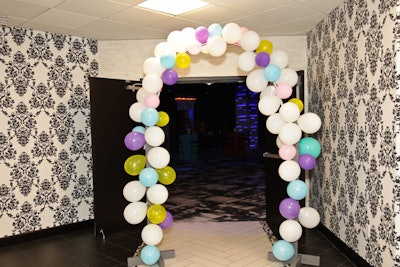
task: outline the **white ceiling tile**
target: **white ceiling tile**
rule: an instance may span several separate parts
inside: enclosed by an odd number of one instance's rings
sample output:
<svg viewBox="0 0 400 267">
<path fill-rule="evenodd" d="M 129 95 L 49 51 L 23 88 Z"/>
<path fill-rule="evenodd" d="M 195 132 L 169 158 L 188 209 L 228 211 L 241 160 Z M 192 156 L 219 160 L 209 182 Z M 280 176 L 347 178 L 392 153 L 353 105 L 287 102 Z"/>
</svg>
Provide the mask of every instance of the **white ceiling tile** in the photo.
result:
<svg viewBox="0 0 400 267">
<path fill-rule="evenodd" d="M 63 11 L 52 9 L 34 18 L 32 21 L 37 22 L 35 23 L 49 24 L 57 26 L 65 27 L 70 28 L 75 28 L 80 27 L 96 20 L 96 18 L 94 17 Z"/>
<path fill-rule="evenodd" d="M 55 6 L 64 1 L 65 0 L 18 0 L 18 2 L 28 3 L 30 4 L 39 5 L 39 6 L 51 8 Z"/>
<path fill-rule="evenodd" d="M 335 8 L 344 2 L 344 0 L 331 0 L 327 1 L 315 0 L 297 0 L 296 2 L 302 5 L 318 10 L 326 14 L 327 14 Z"/>
<path fill-rule="evenodd" d="M 99 20 L 97 20 L 87 24 L 79 28 L 79 30 L 97 33 L 103 33 L 112 35 L 116 35 L 121 34 L 130 30 L 131 26 L 127 24 L 123 24 L 121 23 L 103 19 Z"/>
<path fill-rule="evenodd" d="M 133 7 L 121 11 L 106 18 L 117 21 L 130 24 L 136 26 L 147 26 L 155 24 L 164 21 L 173 17 L 174 16 L 159 13 L 151 12 L 139 8 Z"/>
<path fill-rule="evenodd" d="M 174 30 L 181 30 L 186 27 L 189 27 L 196 28 L 200 26 L 203 26 L 203 24 L 196 22 L 187 20 L 177 17 L 173 18 L 171 18 L 167 20 L 157 24 L 150 26 L 155 29 L 155 28 L 160 29 L 167 32 L 167 34 Z M 163 37 L 167 39 L 167 35 Z"/>
<path fill-rule="evenodd" d="M 207 6 L 198 10 L 191 12 L 186 13 L 181 15 L 180 17 L 201 23 L 205 26 L 207 26 L 213 23 L 220 23 L 224 21 L 231 20 L 240 17 L 245 16 L 245 14 L 244 13 L 229 9 L 224 8 L 219 6 L 215 6 L 214 5 L 210 6 Z"/>
<path fill-rule="evenodd" d="M 0 0 L 0 14 L 15 17 L 15 18 L 30 19 L 39 14 L 47 10 L 47 8 L 36 5 L 28 4 L 29 3 L 24 3 L 12 0 Z"/>
<path fill-rule="evenodd" d="M 224 24 L 228 23 L 229 22 L 233 22 L 243 27 L 245 27 L 249 29 L 249 30 L 258 31 L 256 30 L 255 30 L 254 25 L 257 25 L 257 29 L 261 27 L 261 28 L 264 27 L 271 25 L 277 25 L 274 22 L 263 19 L 259 17 L 249 16 L 244 16 L 246 17 L 242 17 L 228 21 L 224 22 Z"/>
<path fill-rule="evenodd" d="M 103 18 L 113 14 L 129 7 L 129 5 L 103 0 L 67 0 L 62 3 L 56 7 L 59 10 L 67 11 L 86 15 Z"/>
<path fill-rule="evenodd" d="M 261 12 L 267 10 L 273 9 L 279 7 L 286 6 L 292 3 L 290 0 L 278 0 L 280 1 L 272 0 L 252 0 L 250 4 L 244 4 L 244 0 L 225 0 L 221 2 L 216 5 L 222 6 L 226 8 L 233 9 L 239 11 L 241 11 L 248 14 L 252 14 Z"/>
<path fill-rule="evenodd" d="M 291 4 L 291 5 L 280 7 L 270 10 L 259 13 L 255 15 L 255 16 L 264 18 L 272 21 L 278 23 L 283 23 L 289 21 L 297 20 L 306 17 L 319 14 L 321 13 L 317 11 L 306 7 L 295 4 Z"/>
<path fill-rule="evenodd" d="M 142 39 L 165 39 L 166 37 L 169 33 L 168 31 L 164 31 L 156 30 L 151 28 L 137 27 L 132 27 L 130 30 L 120 35 L 118 35 L 114 36 L 114 39 L 123 40 L 132 40 L 137 39 L 137 36 L 141 36 Z"/>
</svg>

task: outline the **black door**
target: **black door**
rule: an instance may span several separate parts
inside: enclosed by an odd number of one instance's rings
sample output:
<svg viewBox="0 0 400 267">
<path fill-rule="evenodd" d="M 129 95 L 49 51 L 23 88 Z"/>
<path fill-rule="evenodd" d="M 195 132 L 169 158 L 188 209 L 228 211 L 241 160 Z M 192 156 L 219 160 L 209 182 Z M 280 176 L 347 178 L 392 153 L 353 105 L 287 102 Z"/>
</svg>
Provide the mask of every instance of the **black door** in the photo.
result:
<svg viewBox="0 0 400 267">
<path fill-rule="evenodd" d="M 131 90 L 127 90 L 125 81 L 99 78 L 90 78 L 91 131 L 92 139 L 93 171 L 94 195 L 95 231 L 96 234 L 103 233 L 106 235 L 110 233 L 134 227 L 126 222 L 123 216 L 123 211 L 128 203 L 123 196 L 123 189 L 126 183 L 133 179 L 124 171 L 124 162 L 130 156 L 137 153 L 130 151 L 125 147 L 124 142 L 125 135 L 131 131 L 136 126 L 129 116 L 129 107 L 136 101 L 135 94 Z"/>
</svg>

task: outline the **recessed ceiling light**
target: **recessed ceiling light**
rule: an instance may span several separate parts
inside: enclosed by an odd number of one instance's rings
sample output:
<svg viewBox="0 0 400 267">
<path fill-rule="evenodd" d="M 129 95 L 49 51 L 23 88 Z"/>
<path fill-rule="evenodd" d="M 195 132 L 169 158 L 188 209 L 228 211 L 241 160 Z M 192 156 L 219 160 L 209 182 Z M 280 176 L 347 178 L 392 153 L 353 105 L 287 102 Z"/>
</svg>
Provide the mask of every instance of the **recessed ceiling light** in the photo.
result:
<svg viewBox="0 0 400 267">
<path fill-rule="evenodd" d="M 199 0 L 147 0 L 137 5 L 137 6 L 155 11 L 157 11 L 174 15 L 179 15 L 187 12 L 192 11 L 205 6 L 210 5 L 207 2 Z"/>
</svg>

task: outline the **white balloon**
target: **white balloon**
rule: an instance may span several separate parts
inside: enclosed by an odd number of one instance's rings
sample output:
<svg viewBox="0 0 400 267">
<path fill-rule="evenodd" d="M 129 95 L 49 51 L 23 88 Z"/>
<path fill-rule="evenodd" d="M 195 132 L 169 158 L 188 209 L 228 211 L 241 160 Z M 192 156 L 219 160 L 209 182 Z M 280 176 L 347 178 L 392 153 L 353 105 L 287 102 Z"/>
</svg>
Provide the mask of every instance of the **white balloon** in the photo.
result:
<svg viewBox="0 0 400 267">
<path fill-rule="evenodd" d="M 162 241 L 163 237 L 163 232 L 162 228 L 158 225 L 149 223 L 143 228 L 141 233 L 141 237 L 143 241 L 146 245 L 153 246 L 157 245 Z"/>
<path fill-rule="evenodd" d="M 185 38 L 184 34 L 181 31 L 175 30 L 171 32 L 170 32 L 168 36 L 167 37 L 167 42 L 171 47 L 174 51 L 178 52 L 182 52 L 186 51 L 187 47 L 187 43 L 185 42 Z"/>
<path fill-rule="evenodd" d="M 259 37 L 258 33 L 257 33 L 253 31 L 248 31 L 244 33 L 243 32 L 239 42 L 241 47 L 244 51 L 252 51 L 256 50 L 259 45 L 260 41 L 260 37 Z"/>
<path fill-rule="evenodd" d="M 278 134 L 281 128 L 284 124 L 286 122 L 284 122 L 279 114 L 280 113 L 275 113 L 271 115 L 270 115 L 266 121 L 266 127 L 269 132 L 273 134 Z"/>
<path fill-rule="evenodd" d="M 209 38 L 207 42 L 207 47 L 208 53 L 212 56 L 217 57 L 221 56 L 226 52 L 227 46 L 226 42 L 225 41 L 222 37 L 218 36 L 214 36 L 210 38 Z"/>
<path fill-rule="evenodd" d="M 260 92 L 265 89 L 268 84 L 268 81 L 265 79 L 264 74 L 264 69 L 258 69 L 254 70 L 247 76 L 246 81 L 246 85 L 249 90 L 255 92 Z"/>
<path fill-rule="evenodd" d="M 260 112 L 264 115 L 268 116 L 273 114 L 277 112 L 279 109 L 282 102 L 280 98 L 274 95 L 268 95 L 270 96 L 265 96 L 259 100 L 258 104 L 258 108 Z"/>
<path fill-rule="evenodd" d="M 303 207 L 302 209 L 301 207 L 298 217 L 298 219 L 301 225 L 306 228 L 310 229 L 314 228 L 319 224 L 320 220 L 320 216 L 318 212 L 318 211 L 311 207 Z"/>
<path fill-rule="evenodd" d="M 256 58 L 256 54 L 253 52 L 247 51 L 240 54 L 238 60 L 238 68 L 243 71 L 248 72 L 252 70 L 253 70 L 256 65 L 255 58 Z"/>
<path fill-rule="evenodd" d="M 299 164 L 296 161 L 292 160 L 286 160 L 281 163 L 278 169 L 278 173 L 281 179 L 288 182 L 298 179 L 301 173 L 301 168 Z"/>
<path fill-rule="evenodd" d="M 148 94 L 156 93 L 160 92 L 163 86 L 163 83 L 162 78 L 154 74 L 149 74 L 144 77 L 142 81 L 142 87 Z"/>
<path fill-rule="evenodd" d="M 146 143 L 153 147 L 160 146 L 165 140 L 165 134 L 163 130 L 160 127 L 156 126 L 149 126 L 145 131 L 144 135 Z"/>
<path fill-rule="evenodd" d="M 160 42 L 162 43 L 157 44 L 154 50 L 154 54 L 156 58 L 161 58 L 161 56 L 166 55 L 175 55 L 175 50 L 169 43 L 165 42 Z"/>
<path fill-rule="evenodd" d="M 138 102 L 144 103 L 144 100 L 147 95 L 149 95 L 149 93 L 145 90 L 142 88 L 140 88 L 136 93 L 136 98 Z"/>
<path fill-rule="evenodd" d="M 164 185 L 160 184 L 156 184 L 148 188 L 146 195 L 148 200 L 153 204 L 163 204 L 167 201 L 168 197 L 168 191 L 166 187 Z"/>
<path fill-rule="evenodd" d="M 277 136 L 276 139 L 276 144 L 278 148 L 280 148 L 284 145 L 280 139 L 279 140 L 279 136 Z"/>
<path fill-rule="evenodd" d="M 273 64 L 277 66 L 282 69 L 283 69 L 287 66 L 288 62 L 288 57 L 286 53 L 284 51 L 276 50 L 277 51 L 273 51 L 270 56 L 270 64 Z"/>
<path fill-rule="evenodd" d="M 279 113 L 281 117 L 284 122 L 294 122 L 298 119 L 300 115 L 300 111 L 297 105 L 291 102 L 287 102 L 283 104 L 279 110 Z"/>
<path fill-rule="evenodd" d="M 261 99 L 262 97 L 270 95 L 275 95 L 276 97 L 275 86 L 271 85 L 268 85 L 260 94 L 259 98 Z"/>
<path fill-rule="evenodd" d="M 297 123 L 303 132 L 307 133 L 308 134 L 312 134 L 316 132 L 320 129 L 322 123 L 320 118 L 317 114 L 309 112 L 309 113 L 302 114 L 297 121 Z"/>
<path fill-rule="evenodd" d="M 147 156 L 148 163 L 154 168 L 159 169 L 166 167 L 169 164 L 170 160 L 170 156 L 169 151 L 162 147 L 153 147 L 148 151 Z"/>
<path fill-rule="evenodd" d="M 147 205 L 143 202 L 138 201 L 140 202 L 136 202 L 130 203 L 125 207 L 123 214 L 126 221 L 131 224 L 138 224 L 142 222 L 146 217 L 147 213 Z"/>
<path fill-rule="evenodd" d="M 240 26 L 235 23 L 228 23 L 223 27 L 222 32 L 223 39 L 229 44 L 234 44 L 238 42 L 240 40 L 241 36 L 241 30 Z"/>
<path fill-rule="evenodd" d="M 283 239 L 289 242 L 294 242 L 298 241 L 301 237 L 302 233 L 302 228 L 300 224 L 295 220 L 286 220 L 281 223 L 281 224 L 279 228 L 279 233 L 282 238 Z"/>
<path fill-rule="evenodd" d="M 143 111 L 146 107 L 144 104 L 145 103 L 138 102 L 136 102 L 132 104 L 129 109 L 129 115 L 132 120 L 136 122 L 141 122 L 141 115 Z"/>
<path fill-rule="evenodd" d="M 155 76 L 161 77 L 162 74 L 165 69 L 162 66 L 159 59 L 154 57 L 150 57 L 146 59 L 143 64 L 143 70 L 145 75 L 152 74 L 157 75 Z"/>
<path fill-rule="evenodd" d="M 130 202 L 136 202 L 142 199 L 146 193 L 146 187 L 141 184 L 138 180 L 133 180 L 135 181 L 131 181 L 126 184 L 123 189 L 123 195 L 126 200 Z"/>
<path fill-rule="evenodd" d="M 276 82 L 276 84 L 287 84 L 293 87 L 297 84 L 298 80 L 298 76 L 296 72 L 294 70 L 287 68 L 281 70 L 281 73 L 279 78 Z"/>
<path fill-rule="evenodd" d="M 300 128 L 297 124 L 293 123 L 285 123 L 281 128 L 278 135 L 283 144 L 286 144 L 293 145 L 299 142 L 301 138 L 302 134 L 302 132 Z"/>
</svg>

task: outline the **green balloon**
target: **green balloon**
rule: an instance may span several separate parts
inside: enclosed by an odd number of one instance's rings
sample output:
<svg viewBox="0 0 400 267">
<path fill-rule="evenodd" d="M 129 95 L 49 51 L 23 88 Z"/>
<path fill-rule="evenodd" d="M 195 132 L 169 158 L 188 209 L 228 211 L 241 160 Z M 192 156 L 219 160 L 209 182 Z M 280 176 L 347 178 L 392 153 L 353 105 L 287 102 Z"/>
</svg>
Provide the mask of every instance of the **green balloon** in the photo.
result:
<svg viewBox="0 0 400 267">
<path fill-rule="evenodd" d="M 310 154 L 315 158 L 316 158 L 320 155 L 321 151 L 321 147 L 319 142 L 314 138 L 310 137 L 304 137 L 306 138 L 302 138 L 299 143 L 299 154 L 301 155 L 306 154 Z"/>
</svg>

